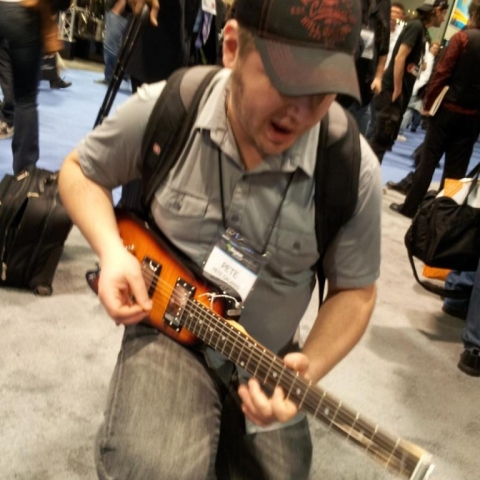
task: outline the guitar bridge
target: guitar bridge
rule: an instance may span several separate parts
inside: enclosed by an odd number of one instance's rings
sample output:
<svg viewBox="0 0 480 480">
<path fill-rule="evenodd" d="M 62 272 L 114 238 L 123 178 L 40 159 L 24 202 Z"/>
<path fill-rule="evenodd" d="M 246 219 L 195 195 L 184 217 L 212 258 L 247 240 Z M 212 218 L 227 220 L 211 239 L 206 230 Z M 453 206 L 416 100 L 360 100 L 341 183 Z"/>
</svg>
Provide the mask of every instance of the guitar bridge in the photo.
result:
<svg viewBox="0 0 480 480">
<path fill-rule="evenodd" d="M 179 278 L 174 287 L 165 312 L 164 319 L 166 324 L 177 332 L 180 332 L 182 327 L 181 320 L 182 315 L 188 302 L 193 296 L 195 293 L 195 287 Z"/>
</svg>

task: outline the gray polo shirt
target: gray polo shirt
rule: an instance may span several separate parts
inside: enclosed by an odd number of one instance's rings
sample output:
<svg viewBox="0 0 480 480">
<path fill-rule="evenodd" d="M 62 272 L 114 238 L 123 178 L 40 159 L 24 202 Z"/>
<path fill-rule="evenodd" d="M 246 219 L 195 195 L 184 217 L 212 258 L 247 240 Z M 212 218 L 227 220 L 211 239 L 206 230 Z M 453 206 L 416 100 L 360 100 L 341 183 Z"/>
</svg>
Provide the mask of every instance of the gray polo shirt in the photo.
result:
<svg viewBox="0 0 480 480">
<path fill-rule="evenodd" d="M 189 139 L 181 156 L 156 194 L 152 206 L 152 212 L 156 222 L 165 235 L 181 250 L 201 266 L 207 259 L 217 233 L 223 226 L 220 192 L 220 161 L 222 165 L 226 223 L 251 241 L 260 252 L 270 252 L 269 261 L 245 303 L 240 322 L 255 339 L 276 352 L 291 338 L 310 300 L 315 278 L 314 266 L 318 258 L 314 214 L 314 171 L 319 131 L 319 124 L 305 134 L 287 151 L 280 155 L 270 156 L 252 171 L 246 171 L 241 160 L 225 112 L 225 100 L 229 84 L 230 70 L 224 69 L 215 78 L 207 92 Z M 346 288 L 357 288 L 372 284 L 379 276 L 380 244 L 381 180 L 379 163 L 363 137 L 361 141 L 362 157 L 358 202 L 354 216 L 342 230 L 329 248 L 325 261 L 325 273 L 330 284 Z M 146 122 L 165 83 L 159 82 L 142 88 L 80 143 L 78 149 L 81 166 L 85 174 L 107 188 L 114 188 L 140 176 L 141 166 L 140 150 Z"/>
</svg>

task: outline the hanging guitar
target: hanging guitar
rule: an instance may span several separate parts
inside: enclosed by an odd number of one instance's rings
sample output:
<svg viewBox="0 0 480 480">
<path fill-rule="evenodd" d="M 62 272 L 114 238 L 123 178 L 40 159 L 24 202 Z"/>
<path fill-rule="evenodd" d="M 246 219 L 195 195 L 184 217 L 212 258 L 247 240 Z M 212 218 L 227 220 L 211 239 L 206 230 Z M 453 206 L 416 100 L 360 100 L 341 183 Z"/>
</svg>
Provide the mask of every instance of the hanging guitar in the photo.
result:
<svg viewBox="0 0 480 480">
<path fill-rule="evenodd" d="M 177 259 L 173 258 L 173 252 L 149 226 L 130 213 L 117 211 L 117 221 L 120 234 L 125 246 L 140 262 L 143 275 L 153 306 L 147 322 L 180 343 L 189 346 L 204 342 L 258 379 L 268 391 L 273 391 L 276 386 L 281 386 L 287 398 L 294 402 L 299 409 L 313 416 L 357 445 L 395 474 L 411 480 L 423 480 L 429 478 L 433 468 L 431 455 L 420 447 L 390 434 L 316 385 L 286 367 L 281 359 L 224 318 L 223 304 L 211 301 L 217 294 L 208 283 L 194 275 Z M 87 281 L 93 290 L 97 291 L 99 272 L 87 272 Z"/>
</svg>

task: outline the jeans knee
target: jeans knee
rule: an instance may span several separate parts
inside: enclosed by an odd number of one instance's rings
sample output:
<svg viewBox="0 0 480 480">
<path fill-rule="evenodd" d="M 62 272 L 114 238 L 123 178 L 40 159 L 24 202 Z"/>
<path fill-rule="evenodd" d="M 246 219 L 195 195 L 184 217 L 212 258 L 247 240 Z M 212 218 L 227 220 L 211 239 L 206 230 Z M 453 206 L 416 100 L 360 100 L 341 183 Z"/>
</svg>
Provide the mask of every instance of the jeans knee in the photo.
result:
<svg viewBox="0 0 480 480">
<path fill-rule="evenodd" d="M 98 436 L 95 449 L 97 474 L 100 480 L 124 480 L 132 478 L 146 480 L 208 480 L 214 477 L 214 454 L 208 454 L 202 446 L 193 451 L 180 449 L 176 452 L 172 452 L 166 445 L 169 441 L 160 434 L 154 438 L 138 438 L 122 439 L 116 438 L 114 442 L 102 440 Z"/>
</svg>

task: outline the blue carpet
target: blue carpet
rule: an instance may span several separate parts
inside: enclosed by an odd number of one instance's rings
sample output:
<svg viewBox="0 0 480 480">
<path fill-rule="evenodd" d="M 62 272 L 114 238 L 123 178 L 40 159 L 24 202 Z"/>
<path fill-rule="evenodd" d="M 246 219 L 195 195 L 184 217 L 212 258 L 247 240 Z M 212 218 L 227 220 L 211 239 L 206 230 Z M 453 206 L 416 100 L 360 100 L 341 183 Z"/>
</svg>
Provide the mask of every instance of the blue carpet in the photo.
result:
<svg viewBox="0 0 480 480">
<path fill-rule="evenodd" d="M 107 90 L 107 86 L 94 83 L 94 80 L 102 78 L 102 73 L 75 69 L 67 69 L 62 76 L 67 80 L 72 82 L 72 86 L 66 89 L 60 90 L 50 89 L 47 81 L 40 82 L 38 101 L 40 132 L 40 159 L 38 163 L 38 167 L 54 170 L 58 170 L 64 158 L 88 132 L 92 129 Z M 0 140 L 0 178 L 12 171 L 11 139 L 7 140 Z M 117 95 L 114 106 L 124 101 L 130 95 L 129 84 L 123 81 L 122 86 Z"/>
<path fill-rule="evenodd" d="M 107 86 L 94 83 L 95 79 L 101 78 L 101 72 L 96 72 L 72 69 L 68 69 L 65 73 L 65 79 L 73 83 L 71 87 L 63 90 L 51 90 L 47 81 L 41 81 L 38 98 L 40 126 L 40 160 L 37 166 L 56 171 L 60 166 L 63 159 L 75 146 L 83 136 L 91 130 L 107 90 Z M 407 142 L 396 141 L 392 152 L 386 153 L 382 166 L 382 175 L 384 183 L 390 180 L 398 181 L 404 177 L 412 168 L 413 161 L 411 155 L 415 149 L 423 140 L 425 132 L 420 130 L 415 133 L 406 132 Z M 11 173 L 11 164 L 12 160 L 10 140 L 0 140 L 0 179 L 7 173 Z M 122 86 L 117 95 L 114 107 L 125 100 L 130 94 L 130 85 L 123 81 Z M 480 162 L 480 145 L 477 141 L 470 165 Z M 433 180 L 438 182 L 441 177 L 441 169 L 437 169 Z"/>
</svg>

